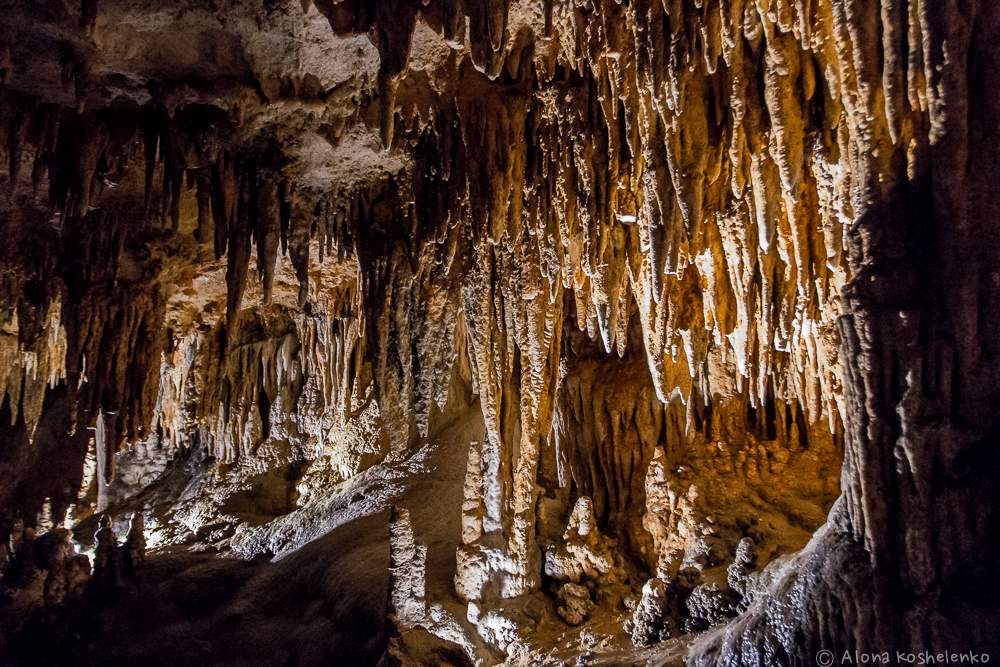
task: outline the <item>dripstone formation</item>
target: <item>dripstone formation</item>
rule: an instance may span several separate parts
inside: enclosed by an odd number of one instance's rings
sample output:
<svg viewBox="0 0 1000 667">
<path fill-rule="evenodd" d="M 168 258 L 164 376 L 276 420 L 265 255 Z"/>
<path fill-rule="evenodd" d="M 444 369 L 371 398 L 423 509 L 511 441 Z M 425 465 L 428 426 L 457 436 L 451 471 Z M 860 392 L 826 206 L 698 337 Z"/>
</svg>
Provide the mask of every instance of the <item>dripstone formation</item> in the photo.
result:
<svg viewBox="0 0 1000 667">
<path fill-rule="evenodd" d="M 157 658 L 180 664 L 597 664 L 814 665 L 821 650 L 840 655 L 952 652 L 1000 657 L 1000 497 L 1000 166 L 1000 4 L 989 0 L 186 0 L 0 1 L 0 664 L 138 664 Z"/>
</svg>

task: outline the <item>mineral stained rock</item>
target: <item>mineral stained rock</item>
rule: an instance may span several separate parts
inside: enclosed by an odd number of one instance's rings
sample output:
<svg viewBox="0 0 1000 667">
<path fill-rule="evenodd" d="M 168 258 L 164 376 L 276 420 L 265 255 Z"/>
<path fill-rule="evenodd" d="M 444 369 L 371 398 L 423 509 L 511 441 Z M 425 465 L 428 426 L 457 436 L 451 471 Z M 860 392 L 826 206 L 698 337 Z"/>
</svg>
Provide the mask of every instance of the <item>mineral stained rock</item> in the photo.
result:
<svg viewBox="0 0 1000 667">
<path fill-rule="evenodd" d="M 999 555 L 1000 245 L 1000 4 L 989 0 L 310 0 L 0 2 L 0 564 L 0 652 L 14 663 L 137 661 L 170 649 L 179 661 L 328 665 L 331 656 L 374 664 L 684 660 L 697 665 L 814 665 L 817 652 L 966 651 L 1000 656 Z M 137 571 L 165 620 L 136 616 L 127 634 L 106 619 L 138 607 Z"/>
</svg>

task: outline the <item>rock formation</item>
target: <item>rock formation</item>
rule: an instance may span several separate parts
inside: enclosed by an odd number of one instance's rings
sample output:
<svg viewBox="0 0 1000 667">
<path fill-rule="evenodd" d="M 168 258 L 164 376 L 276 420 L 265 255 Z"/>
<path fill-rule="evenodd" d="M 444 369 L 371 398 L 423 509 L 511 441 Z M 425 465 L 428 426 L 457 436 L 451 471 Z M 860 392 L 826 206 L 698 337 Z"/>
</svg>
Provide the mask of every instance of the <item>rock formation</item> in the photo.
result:
<svg viewBox="0 0 1000 667">
<path fill-rule="evenodd" d="M 664 660 L 678 655 L 695 665 L 814 664 L 818 652 L 949 651 L 998 655 L 1000 507 L 995 489 L 1000 311 L 1000 170 L 1000 3 L 981 0 L 240 0 L 0 2 L 0 577 L 0 650 L 12 663 L 138 661 L 168 649 L 178 661 L 328 665 L 331 657 L 388 664 Z M 128 584 L 139 567 L 170 624 L 136 614 L 126 634 L 106 620 L 139 604 Z M 235 618 L 261 622 L 260 635 L 232 636 Z M 91 556 L 94 595 L 83 594 Z"/>
</svg>

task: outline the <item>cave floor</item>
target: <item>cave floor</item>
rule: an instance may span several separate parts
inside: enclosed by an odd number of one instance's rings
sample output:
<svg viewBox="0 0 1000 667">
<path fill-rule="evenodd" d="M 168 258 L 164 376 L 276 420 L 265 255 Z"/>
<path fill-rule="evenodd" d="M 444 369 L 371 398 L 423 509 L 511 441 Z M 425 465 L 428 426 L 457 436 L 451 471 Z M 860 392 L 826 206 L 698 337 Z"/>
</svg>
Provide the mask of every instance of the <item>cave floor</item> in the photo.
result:
<svg viewBox="0 0 1000 667">
<path fill-rule="evenodd" d="M 25 636 L 20 653 L 33 656 L 30 662 L 15 660 L 14 664 L 34 664 L 44 654 L 45 664 L 161 665 L 374 665 L 383 653 L 393 629 L 387 620 L 389 592 L 389 519 L 391 506 L 408 508 L 417 542 L 427 546 L 426 597 L 449 626 L 464 634 L 462 643 L 476 652 L 484 664 L 680 664 L 688 643 L 684 638 L 637 652 L 622 632 L 620 614 L 601 610 L 582 627 L 568 627 L 556 617 L 553 601 L 540 592 L 530 596 L 533 605 L 547 609 L 535 626 L 525 630 L 526 645 L 540 648 L 505 657 L 488 648 L 465 619 L 465 606 L 454 593 L 455 543 L 460 540 L 462 495 L 467 442 L 484 437 L 481 414 L 474 408 L 453 420 L 408 457 L 382 463 L 261 528 L 273 543 L 284 545 L 274 557 L 240 558 L 231 550 L 201 542 L 166 546 L 150 550 L 138 584 L 96 604 L 93 600 L 39 621 Z"/>
</svg>

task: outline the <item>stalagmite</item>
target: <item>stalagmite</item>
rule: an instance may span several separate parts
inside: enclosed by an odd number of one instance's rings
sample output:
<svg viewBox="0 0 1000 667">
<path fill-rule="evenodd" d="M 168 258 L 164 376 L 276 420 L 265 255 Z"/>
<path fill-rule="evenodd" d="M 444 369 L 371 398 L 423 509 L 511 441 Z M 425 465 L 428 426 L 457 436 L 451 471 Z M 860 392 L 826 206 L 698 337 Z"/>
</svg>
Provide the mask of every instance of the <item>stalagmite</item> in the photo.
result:
<svg viewBox="0 0 1000 667">
<path fill-rule="evenodd" d="M 107 509 L 108 501 L 108 486 L 111 481 L 112 470 L 109 461 L 109 448 L 107 440 L 107 429 L 103 412 L 99 412 L 94 431 L 94 438 L 96 457 L 96 478 L 98 490 L 97 503 L 97 512 L 103 512 Z"/>
<path fill-rule="evenodd" d="M 390 605 L 391 611 L 400 627 L 409 629 L 421 622 L 427 612 L 425 586 L 426 546 L 415 542 L 412 524 L 408 510 L 393 507 L 390 518 Z"/>
</svg>

